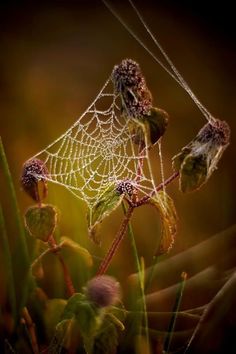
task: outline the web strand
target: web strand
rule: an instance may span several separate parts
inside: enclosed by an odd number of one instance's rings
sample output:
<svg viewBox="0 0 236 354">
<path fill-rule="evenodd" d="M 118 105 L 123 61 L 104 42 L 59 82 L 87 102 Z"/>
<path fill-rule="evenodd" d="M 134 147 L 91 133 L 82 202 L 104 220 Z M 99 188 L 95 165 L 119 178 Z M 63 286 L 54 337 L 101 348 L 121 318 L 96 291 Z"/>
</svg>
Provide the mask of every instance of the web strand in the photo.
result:
<svg viewBox="0 0 236 354">
<path fill-rule="evenodd" d="M 33 157 L 41 159 L 45 164 L 48 170 L 47 180 L 63 186 L 72 192 L 77 197 L 85 201 L 90 209 L 97 202 L 104 191 L 112 184 L 116 187 L 121 181 L 129 181 L 135 188 L 141 196 L 149 195 L 155 188 L 155 183 L 152 171 L 148 148 L 144 148 L 140 151 L 139 146 L 134 144 L 132 134 L 129 127 L 130 122 L 128 117 L 123 115 L 120 109 L 121 105 L 120 97 L 114 91 L 113 84 L 109 78 L 104 86 L 90 106 L 81 116 L 66 132 Z M 37 178 L 46 177 L 37 175 Z M 141 167 L 142 173 L 139 172 Z"/>
<path fill-rule="evenodd" d="M 151 31 L 138 10 L 134 4 L 132 0 L 128 0 L 140 21 L 150 36 L 154 43 L 161 53 L 169 66 L 170 70 L 167 67 L 144 43 L 127 24 L 117 13 L 106 0 L 101 0 L 109 10 L 118 20 L 122 25 L 133 37 L 149 54 L 181 87 L 185 90 L 201 112 L 208 121 L 214 125 L 215 119 L 212 115 L 207 109 L 199 100 L 177 69 L 171 60 L 158 41 Z"/>
</svg>

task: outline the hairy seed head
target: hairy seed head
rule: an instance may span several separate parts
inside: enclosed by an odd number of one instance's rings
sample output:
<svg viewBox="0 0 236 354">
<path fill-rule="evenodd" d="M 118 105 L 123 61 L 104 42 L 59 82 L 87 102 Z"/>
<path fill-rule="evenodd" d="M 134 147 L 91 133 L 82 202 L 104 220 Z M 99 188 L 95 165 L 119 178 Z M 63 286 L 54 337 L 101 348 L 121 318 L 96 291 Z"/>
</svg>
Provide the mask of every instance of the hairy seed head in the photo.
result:
<svg viewBox="0 0 236 354">
<path fill-rule="evenodd" d="M 230 140 L 230 128 L 227 122 L 219 120 L 215 120 L 214 123 L 208 123 L 205 125 L 203 127 L 199 132 L 196 138 L 199 142 L 204 143 L 213 142 L 211 143 L 215 144 L 219 146 L 223 146 L 228 144 Z"/>
<path fill-rule="evenodd" d="M 147 87 L 145 79 L 141 71 L 139 64 L 134 61 L 130 59 L 124 59 L 120 64 L 115 66 L 112 73 L 112 81 L 113 81 L 116 93 L 120 94 L 122 102 L 122 107 L 124 111 L 129 117 L 134 118 L 139 118 L 145 115 L 149 114 L 150 110 L 152 106 L 152 97 L 150 92 Z"/>
<path fill-rule="evenodd" d="M 34 200 L 38 202 L 40 199 L 39 195 L 38 186 L 39 181 L 43 181 L 43 187 L 42 196 L 40 197 L 45 198 L 47 195 L 47 183 L 45 179 L 48 174 L 48 171 L 43 161 L 35 158 L 25 162 L 22 169 L 21 182 L 21 184 L 26 193 L 30 195 Z"/>
<path fill-rule="evenodd" d="M 120 299 L 120 284 L 113 277 L 106 275 L 100 275 L 102 276 L 97 276 L 91 279 L 87 284 L 85 292 L 88 299 L 92 302 L 97 306 L 101 308 L 113 305 Z"/>
<path fill-rule="evenodd" d="M 130 197 L 134 194 L 135 190 L 133 183 L 127 180 L 126 180 L 119 182 L 116 187 L 116 191 L 121 195 L 125 194 L 129 196 Z"/>
</svg>

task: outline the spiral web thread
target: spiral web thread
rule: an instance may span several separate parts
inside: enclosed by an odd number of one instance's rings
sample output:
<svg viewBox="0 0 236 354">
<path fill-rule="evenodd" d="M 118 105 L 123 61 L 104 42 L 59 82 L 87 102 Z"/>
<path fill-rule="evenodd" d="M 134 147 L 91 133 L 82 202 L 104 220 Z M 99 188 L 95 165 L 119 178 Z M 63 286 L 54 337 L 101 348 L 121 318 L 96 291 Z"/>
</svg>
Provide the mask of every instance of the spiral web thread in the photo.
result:
<svg viewBox="0 0 236 354">
<path fill-rule="evenodd" d="M 97 202 L 102 194 L 112 182 L 116 186 L 123 181 L 128 181 L 142 194 L 146 195 L 155 190 L 155 183 L 153 177 L 152 169 L 149 157 L 149 152 L 146 147 L 140 152 L 137 145 L 133 143 L 131 133 L 129 129 L 129 119 L 123 117 L 121 110 L 121 105 L 120 98 L 115 93 L 111 80 L 109 78 L 93 102 L 75 123 L 61 136 L 33 157 L 43 160 L 49 172 L 46 179 L 52 182 L 62 185 L 79 198 L 85 201 L 90 209 Z M 37 179 L 44 176 L 36 175 Z"/>
</svg>

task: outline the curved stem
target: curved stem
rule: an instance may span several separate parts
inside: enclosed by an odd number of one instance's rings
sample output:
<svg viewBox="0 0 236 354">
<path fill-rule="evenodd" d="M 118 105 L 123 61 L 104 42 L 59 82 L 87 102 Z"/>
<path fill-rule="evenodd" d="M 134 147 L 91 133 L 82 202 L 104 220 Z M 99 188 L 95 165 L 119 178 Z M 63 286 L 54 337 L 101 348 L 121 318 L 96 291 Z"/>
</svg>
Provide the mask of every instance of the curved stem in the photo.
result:
<svg viewBox="0 0 236 354">
<path fill-rule="evenodd" d="M 35 329 L 35 325 L 26 307 L 25 306 L 22 310 L 22 321 L 26 323 L 25 324 L 27 327 L 29 333 L 32 349 L 33 353 L 35 354 L 39 354 L 39 350 L 36 333 Z"/>
<path fill-rule="evenodd" d="M 179 172 L 178 171 L 174 173 L 171 176 L 163 182 L 158 185 L 153 192 L 149 195 L 147 195 L 140 199 L 134 206 L 134 207 L 138 207 L 144 204 L 148 203 L 149 199 L 157 192 L 161 190 L 179 176 Z"/>
<path fill-rule="evenodd" d="M 131 217 L 134 210 L 134 206 L 129 206 L 125 217 L 121 225 L 119 230 L 116 235 L 111 245 L 111 246 L 102 262 L 97 272 L 97 275 L 103 275 L 107 270 L 110 264 L 113 257 L 117 251 L 121 242 L 123 239 L 127 230 L 128 225 Z"/>
<path fill-rule="evenodd" d="M 71 277 L 67 266 L 65 263 L 63 258 L 59 252 L 59 249 L 57 244 L 53 236 L 54 235 L 51 235 L 48 241 L 48 243 L 51 249 L 57 256 L 61 264 L 64 276 L 65 284 L 67 288 L 68 295 L 71 296 L 75 293 L 75 291 Z"/>
</svg>

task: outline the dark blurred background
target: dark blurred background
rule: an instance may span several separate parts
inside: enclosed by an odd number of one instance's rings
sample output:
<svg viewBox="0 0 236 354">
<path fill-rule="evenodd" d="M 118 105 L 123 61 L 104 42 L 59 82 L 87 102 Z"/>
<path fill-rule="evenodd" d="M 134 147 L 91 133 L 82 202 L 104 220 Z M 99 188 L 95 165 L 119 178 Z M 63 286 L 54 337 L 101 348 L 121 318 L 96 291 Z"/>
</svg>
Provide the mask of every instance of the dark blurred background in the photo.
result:
<svg viewBox="0 0 236 354">
<path fill-rule="evenodd" d="M 154 61 L 127 32 L 100 1 L 74 1 L 24 2 L 2 1 L 0 7 L 0 44 L 1 48 L 0 65 L 0 133 L 4 144 L 22 213 L 33 202 L 20 190 L 19 178 L 23 162 L 45 147 L 65 131 L 83 112 L 95 97 L 112 70 L 113 66 L 128 57 L 139 62 L 154 98 L 155 105 L 166 110 L 170 116 L 170 124 L 163 141 L 163 152 L 166 177 L 171 174 L 171 157 L 193 138 L 205 122 L 204 118 L 188 96 Z M 233 5 L 228 1 L 219 3 L 208 1 L 134 1 L 154 33 L 195 93 L 211 112 L 217 117 L 228 122 L 232 130 L 231 144 L 225 152 L 217 170 L 206 185 L 198 192 L 183 196 L 178 190 L 177 180 L 167 189 L 175 201 L 179 217 L 179 230 L 175 245 L 170 255 L 180 252 L 225 229 L 235 222 L 236 197 L 235 142 L 235 73 L 236 49 Z M 87 236 L 86 205 L 61 187 L 50 184 L 48 201 L 58 206 L 61 212 L 59 233 L 70 237 L 88 248 L 93 254 L 101 257 L 109 246 L 123 215 L 118 211 L 105 222 L 102 229 L 103 241 L 101 249 L 91 243 Z M 134 227 L 139 253 L 144 256 L 146 265 L 151 264 L 153 251 L 158 239 L 159 231 L 159 219 L 153 211 L 146 207 L 136 211 L 134 218 Z M 158 56 L 158 51 L 152 44 L 127 1 L 111 1 L 120 14 Z M 118 278 L 134 270 L 132 258 L 123 256 L 132 252 L 127 238 L 123 243 L 113 265 Z M 0 192 L 6 218 L 14 234 L 14 227 L 11 223 L 11 214 L 3 180 L 1 179 Z"/>
</svg>

